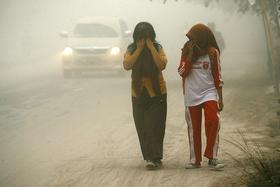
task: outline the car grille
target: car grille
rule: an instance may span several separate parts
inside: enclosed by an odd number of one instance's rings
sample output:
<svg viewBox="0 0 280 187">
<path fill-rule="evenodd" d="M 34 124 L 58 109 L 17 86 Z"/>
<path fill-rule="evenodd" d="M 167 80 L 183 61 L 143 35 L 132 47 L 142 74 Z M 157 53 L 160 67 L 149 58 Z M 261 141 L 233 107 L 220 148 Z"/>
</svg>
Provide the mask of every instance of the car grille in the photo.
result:
<svg viewBox="0 0 280 187">
<path fill-rule="evenodd" d="M 93 55 L 106 54 L 108 50 L 109 49 L 75 49 L 76 53 L 84 55 Z"/>
</svg>

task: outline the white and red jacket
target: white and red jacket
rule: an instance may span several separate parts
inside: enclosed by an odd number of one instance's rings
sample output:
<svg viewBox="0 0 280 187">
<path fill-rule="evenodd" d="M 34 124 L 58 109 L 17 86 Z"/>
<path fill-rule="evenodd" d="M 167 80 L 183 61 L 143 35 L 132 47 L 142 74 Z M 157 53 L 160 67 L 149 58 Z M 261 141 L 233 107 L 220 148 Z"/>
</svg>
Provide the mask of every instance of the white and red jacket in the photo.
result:
<svg viewBox="0 0 280 187">
<path fill-rule="evenodd" d="M 190 62 L 182 53 L 179 67 L 178 68 L 178 72 L 184 65 L 184 71 L 180 74 L 182 77 L 183 86 L 183 90 L 185 97 L 185 106 L 195 106 L 207 101 L 212 100 L 217 100 L 217 89 L 223 86 L 223 82 L 221 76 L 221 72 L 219 56 L 219 51 L 213 47 L 208 49 L 208 55 L 203 56 L 198 58 L 195 62 Z"/>
</svg>

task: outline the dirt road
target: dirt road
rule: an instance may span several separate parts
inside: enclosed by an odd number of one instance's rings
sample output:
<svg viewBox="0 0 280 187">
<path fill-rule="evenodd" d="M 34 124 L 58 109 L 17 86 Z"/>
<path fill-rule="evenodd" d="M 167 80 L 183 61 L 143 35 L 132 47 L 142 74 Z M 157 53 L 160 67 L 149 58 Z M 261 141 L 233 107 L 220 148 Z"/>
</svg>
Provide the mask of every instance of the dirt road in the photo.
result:
<svg viewBox="0 0 280 187">
<path fill-rule="evenodd" d="M 116 76 L 89 76 L 73 79 L 63 79 L 60 74 L 60 67 L 55 65 L 47 68 L 31 68 L 32 76 L 13 74 L 7 72 L 1 75 L 0 102 L 0 186 L 22 186 L 26 187 L 51 186 L 85 186 L 108 187 L 150 187 L 163 186 L 167 187 L 200 186 L 210 186 L 218 182 L 222 183 L 223 179 L 233 175 L 232 162 L 226 153 L 237 154 L 233 146 L 224 141 L 231 136 L 235 136 L 236 129 L 245 127 L 246 123 L 236 123 L 237 116 L 233 116 L 232 105 L 239 105 L 234 102 L 234 96 L 241 91 L 243 81 L 239 81 L 238 75 L 242 76 L 245 70 L 228 73 L 233 70 L 230 66 L 225 70 L 224 77 L 229 82 L 224 88 L 225 109 L 222 115 L 222 120 L 220 156 L 227 166 L 223 172 L 214 172 L 205 167 L 198 170 L 186 171 L 183 166 L 188 162 L 189 152 L 187 141 L 187 131 L 184 116 L 183 96 L 181 90 L 181 83 L 179 78 L 167 79 L 168 93 L 168 109 L 167 124 L 164 148 L 164 169 L 157 171 L 146 171 L 142 159 L 132 116 L 130 94 L 130 75 L 120 77 Z"/>
</svg>

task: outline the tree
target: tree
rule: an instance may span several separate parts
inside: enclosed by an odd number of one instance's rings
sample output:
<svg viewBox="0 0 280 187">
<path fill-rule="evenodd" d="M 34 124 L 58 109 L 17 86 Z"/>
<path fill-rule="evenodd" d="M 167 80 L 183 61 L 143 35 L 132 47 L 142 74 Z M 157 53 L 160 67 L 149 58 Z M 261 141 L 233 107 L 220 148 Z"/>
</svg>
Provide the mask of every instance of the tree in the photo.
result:
<svg viewBox="0 0 280 187">
<path fill-rule="evenodd" d="M 271 22 L 274 32 L 275 30 L 280 38 L 280 27 L 279 23 L 280 9 L 280 0 L 231 0 L 233 1 L 237 4 L 237 8 L 236 11 L 243 14 L 249 12 L 256 14 L 260 16 L 264 10 L 268 14 L 270 19 L 268 20 Z M 197 2 L 203 3 L 205 7 L 207 7 L 213 3 L 217 3 L 217 5 L 221 5 L 226 1 L 216 0 L 194 0 Z M 164 4 L 166 4 L 168 0 L 162 0 Z M 195 1 L 193 0 L 185 0 L 186 2 L 189 1 Z M 173 1 L 177 2 L 180 0 L 175 0 Z M 150 0 L 151 2 L 154 0 Z"/>
<path fill-rule="evenodd" d="M 274 49 L 275 45 L 273 43 L 274 39 L 279 40 L 280 36 L 280 28 L 279 24 L 280 14 L 280 0 L 233 0 L 237 5 L 236 11 L 243 14 L 249 12 L 250 12 L 259 16 L 262 16 L 263 23 L 266 36 L 267 49 L 268 59 L 268 67 L 274 83 L 275 92 L 279 97 L 279 78 L 278 74 L 280 73 L 279 63 L 280 65 L 279 59 L 277 59 L 278 52 L 274 52 L 280 50 L 280 49 Z M 217 5 L 221 5 L 226 1 L 217 0 L 195 0 L 197 2 L 203 3 L 206 8 L 211 4 L 216 3 Z M 168 0 L 163 0 L 164 5 Z M 192 0 L 184 0 L 187 1 L 194 1 Z M 173 0 L 176 2 L 179 0 Z"/>
</svg>

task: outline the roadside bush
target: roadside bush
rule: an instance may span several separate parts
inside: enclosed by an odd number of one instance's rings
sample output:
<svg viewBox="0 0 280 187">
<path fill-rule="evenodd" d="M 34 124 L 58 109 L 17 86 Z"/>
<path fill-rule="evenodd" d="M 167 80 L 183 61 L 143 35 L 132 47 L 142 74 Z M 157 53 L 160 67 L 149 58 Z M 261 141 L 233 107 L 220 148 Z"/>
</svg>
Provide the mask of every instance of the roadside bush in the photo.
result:
<svg viewBox="0 0 280 187">
<path fill-rule="evenodd" d="M 230 154 L 227 154 L 237 163 L 238 167 L 237 169 L 242 173 L 242 175 L 239 182 L 243 185 L 250 187 L 280 187 L 280 152 L 269 153 L 265 152 L 261 146 L 256 142 L 248 139 L 246 133 L 239 131 L 238 132 L 241 138 L 241 141 L 233 140 L 225 140 L 232 144 L 240 150 L 244 154 L 245 158 L 243 159 L 238 159 Z"/>
</svg>

